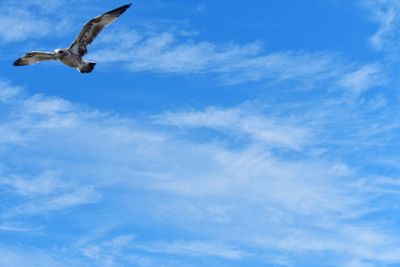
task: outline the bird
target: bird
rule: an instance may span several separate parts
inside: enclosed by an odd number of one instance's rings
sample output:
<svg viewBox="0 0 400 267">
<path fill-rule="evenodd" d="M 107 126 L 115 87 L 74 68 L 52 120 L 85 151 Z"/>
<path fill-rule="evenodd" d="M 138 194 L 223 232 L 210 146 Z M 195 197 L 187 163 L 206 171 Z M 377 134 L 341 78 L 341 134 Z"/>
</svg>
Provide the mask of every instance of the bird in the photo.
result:
<svg viewBox="0 0 400 267">
<path fill-rule="evenodd" d="M 76 38 L 68 48 L 61 49 L 57 49 L 53 52 L 32 51 L 25 54 L 13 63 L 14 66 L 23 66 L 35 64 L 42 61 L 55 61 L 57 60 L 70 67 L 76 68 L 81 73 L 91 73 L 97 63 L 84 60 L 83 57 L 88 51 L 87 47 L 92 43 L 102 30 L 113 22 L 129 8 L 132 4 L 127 4 L 98 16 L 94 18 L 85 24 Z"/>
</svg>

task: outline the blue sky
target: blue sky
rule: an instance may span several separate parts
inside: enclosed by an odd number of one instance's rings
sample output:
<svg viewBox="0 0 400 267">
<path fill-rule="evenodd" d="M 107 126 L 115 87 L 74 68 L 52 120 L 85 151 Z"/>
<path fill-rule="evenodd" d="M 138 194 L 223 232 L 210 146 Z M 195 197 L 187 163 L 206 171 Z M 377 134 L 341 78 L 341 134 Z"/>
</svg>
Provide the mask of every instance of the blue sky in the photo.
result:
<svg viewBox="0 0 400 267">
<path fill-rule="evenodd" d="M 119 20 L 104 31 L 90 48 L 86 58 L 98 62 L 95 71 L 88 76 L 54 61 L 21 68 L 13 67 L 11 62 L 29 50 L 52 50 L 68 46 L 88 19 L 126 3 L 122 1 L 44 0 L 17 1 L 3 0 L 0 4 L 0 66 L 0 267 L 99 267 L 139 266 L 147 267 L 308 266 L 400 266 L 399 216 L 400 164 L 398 153 L 400 146 L 399 70 L 400 64 L 400 3 L 390 0 L 263 1 L 159 0 L 137 1 Z"/>
</svg>

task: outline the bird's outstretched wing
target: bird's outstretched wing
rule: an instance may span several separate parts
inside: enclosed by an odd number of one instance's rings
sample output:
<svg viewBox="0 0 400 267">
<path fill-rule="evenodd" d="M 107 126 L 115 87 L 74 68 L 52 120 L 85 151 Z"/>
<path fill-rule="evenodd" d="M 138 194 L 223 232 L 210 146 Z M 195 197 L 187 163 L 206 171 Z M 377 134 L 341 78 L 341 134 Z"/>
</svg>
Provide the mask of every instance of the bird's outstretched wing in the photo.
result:
<svg viewBox="0 0 400 267">
<path fill-rule="evenodd" d="M 20 66 L 31 65 L 42 61 L 46 61 L 57 60 L 57 59 L 54 53 L 50 52 L 46 52 L 32 51 L 34 52 L 30 52 L 24 55 L 20 58 L 15 61 L 13 65 L 16 66 Z"/>
<path fill-rule="evenodd" d="M 132 4 L 128 4 L 103 14 L 103 15 L 98 16 L 87 23 L 85 25 L 78 36 L 74 41 L 69 48 L 75 54 L 82 56 L 87 53 L 87 46 L 93 42 L 93 41 L 98 35 L 102 30 L 114 21 L 128 9 Z"/>
</svg>

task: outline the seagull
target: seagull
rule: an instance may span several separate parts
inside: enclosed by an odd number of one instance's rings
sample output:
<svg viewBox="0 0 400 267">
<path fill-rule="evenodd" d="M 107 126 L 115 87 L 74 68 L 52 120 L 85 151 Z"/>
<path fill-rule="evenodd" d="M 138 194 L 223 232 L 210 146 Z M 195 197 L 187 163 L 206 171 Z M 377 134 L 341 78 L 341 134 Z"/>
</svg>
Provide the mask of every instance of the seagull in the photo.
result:
<svg viewBox="0 0 400 267">
<path fill-rule="evenodd" d="M 53 52 L 34 51 L 27 53 L 15 61 L 13 65 L 16 66 L 20 66 L 31 65 L 43 61 L 53 61 L 57 60 L 70 67 L 76 68 L 81 73 L 88 73 L 92 72 L 96 64 L 95 62 L 85 61 L 82 57 L 88 52 L 87 48 L 94 40 L 102 30 L 113 22 L 129 8 L 132 4 L 127 4 L 96 17 L 85 24 L 78 36 L 68 48 L 62 49 L 57 49 Z"/>
</svg>

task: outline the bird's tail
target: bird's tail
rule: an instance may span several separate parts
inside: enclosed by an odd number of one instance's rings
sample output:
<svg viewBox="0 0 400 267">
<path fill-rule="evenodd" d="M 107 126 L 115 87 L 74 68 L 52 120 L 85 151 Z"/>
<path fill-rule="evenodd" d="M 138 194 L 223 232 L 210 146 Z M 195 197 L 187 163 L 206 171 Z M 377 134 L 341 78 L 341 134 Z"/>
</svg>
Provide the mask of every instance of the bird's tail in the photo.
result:
<svg viewBox="0 0 400 267">
<path fill-rule="evenodd" d="M 78 70 L 82 73 L 88 73 L 92 72 L 96 64 L 95 62 L 85 62 L 83 65 L 78 68 Z"/>
</svg>

